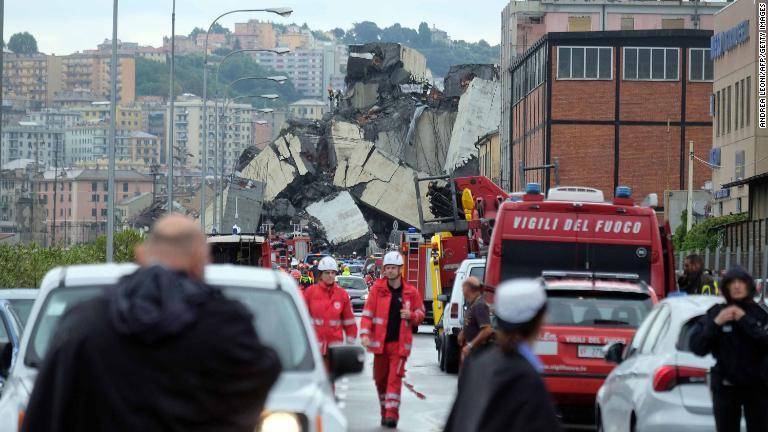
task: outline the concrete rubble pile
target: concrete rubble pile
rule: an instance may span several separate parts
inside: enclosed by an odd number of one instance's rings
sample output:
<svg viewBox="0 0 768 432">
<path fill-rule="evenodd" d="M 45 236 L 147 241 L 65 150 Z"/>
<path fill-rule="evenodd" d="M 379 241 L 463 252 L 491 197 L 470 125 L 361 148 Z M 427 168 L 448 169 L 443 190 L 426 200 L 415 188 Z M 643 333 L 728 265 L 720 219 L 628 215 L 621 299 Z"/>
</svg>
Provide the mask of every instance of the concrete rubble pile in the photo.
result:
<svg viewBox="0 0 768 432">
<path fill-rule="evenodd" d="M 423 184 L 421 200 L 417 200 L 414 177 L 441 174 L 463 168 L 477 150 L 472 146 L 478 137 L 498 127 L 499 114 L 490 112 L 499 108 L 498 69 L 491 65 L 470 65 L 446 77 L 446 88 L 461 87 L 462 80 L 470 77 L 463 91 L 449 97 L 428 84 L 431 74 L 426 67 L 426 59 L 417 51 L 393 43 L 373 43 L 351 46 L 346 78 L 347 92 L 333 103 L 333 110 L 321 121 L 291 120 L 275 141 L 259 153 L 246 151 L 241 157 L 236 177 L 262 185 L 262 224 L 268 219 L 278 229 L 289 229 L 298 220 L 307 221 L 316 243 L 342 253 L 362 250 L 373 241 L 383 247 L 396 220 L 402 228 L 409 226 L 420 228 L 419 212 L 416 203 L 421 201 L 424 218 L 433 217 Z M 232 215 L 230 198 L 224 213 Z M 237 221 L 225 217 L 224 224 Z"/>
</svg>

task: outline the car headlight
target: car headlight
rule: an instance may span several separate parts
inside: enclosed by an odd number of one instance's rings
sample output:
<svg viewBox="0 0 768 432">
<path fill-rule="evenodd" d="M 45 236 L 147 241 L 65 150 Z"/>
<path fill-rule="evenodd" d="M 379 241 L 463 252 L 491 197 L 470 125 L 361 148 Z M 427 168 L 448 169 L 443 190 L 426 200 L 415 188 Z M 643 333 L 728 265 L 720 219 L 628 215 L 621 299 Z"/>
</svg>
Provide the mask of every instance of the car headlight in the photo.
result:
<svg viewBox="0 0 768 432">
<path fill-rule="evenodd" d="M 369 295 L 365 294 L 360 297 L 362 299 L 360 300 L 366 301 L 368 297 L 368 296 Z"/>
<path fill-rule="evenodd" d="M 305 429 L 303 425 L 303 416 L 288 412 L 272 412 L 267 414 L 262 418 L 262 422 L 260 432 L 303 432 Z"/>
</svg>

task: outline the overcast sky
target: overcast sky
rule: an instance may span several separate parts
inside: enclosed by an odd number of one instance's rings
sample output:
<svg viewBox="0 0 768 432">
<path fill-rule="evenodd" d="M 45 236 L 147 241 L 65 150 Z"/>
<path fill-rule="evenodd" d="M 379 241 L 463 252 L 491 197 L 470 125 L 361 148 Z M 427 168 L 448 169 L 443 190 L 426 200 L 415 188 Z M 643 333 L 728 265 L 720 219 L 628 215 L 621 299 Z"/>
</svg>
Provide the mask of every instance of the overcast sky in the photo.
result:
<svg viewBox="0 0 768 432">
<path fill-rule="evenodd" d="M 223 19 L 222 24 L 233 29 L 235 22 L 241 22 L 251 18 L 267 19 L 279 22 L 307 23 L 312 29 L 328 30 L 337 27 L 348 29 L 354 22 L 373 21 L 383 28 L 397 22 L 405 26 L 415 28 L 423 21 L 447 31 L 453 39 L 462 39 L 473 42 L 484 39 L 493 45 L 500 41 L 500 13 L 507 0 L 413 0 L 292 0 L 269 2 L 261 0 L 177 0 L 177 34 L 187 34 L 195 27 L 207 27 L 212 19 L 226 11 L 235 9 L 289 6 L 296 12 L 287 20 L 270 14 L 235 14 Z M 111 36 L 112 0 L 13 0 L 5 4 L 5 24 L 4 35 L 6 40 L 15 32 L 28 31 L 36 37 L 40 51 L 60 55 L 92 48 Z M 162 46 L 162 36 L 170 34 L 170 20 L 171 0 L 122 0 L 120 9 L 118 38 L 124 41 L 138 42 L 144 45 Z"/>
</svg>

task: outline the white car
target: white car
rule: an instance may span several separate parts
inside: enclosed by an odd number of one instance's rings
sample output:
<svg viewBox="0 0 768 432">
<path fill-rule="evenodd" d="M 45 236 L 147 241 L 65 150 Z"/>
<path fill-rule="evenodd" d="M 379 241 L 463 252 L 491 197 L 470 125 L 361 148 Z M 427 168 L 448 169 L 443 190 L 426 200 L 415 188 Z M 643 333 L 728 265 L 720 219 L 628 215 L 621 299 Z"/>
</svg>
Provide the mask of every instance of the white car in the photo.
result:
<svg viewBox="0 0 768 432">
<path fill-rule="evenodd" d="M 262 342 L 277 350 L 283 366 L 283 372 L 268 396 L 261 432 L 274 432 L 347 431 L 347 421 L 335 401 L 328 374 L 317 346 L 313 329 L 303 300 L 294 281 L 286 274 L 259 268 L 228 265 L 211 265 L 206 268 L 206 282 L 221 288 L 226 295 L 242 302 L 255 315 L 255 325 Z M 44 278 L 22 338 L 19 361 L 15 363 L 0 399 L 0 432 L 17 431 L 37 375 L 37 366 L 42 358 L 61 315 L 75 304 L 96 296 L 106 287 L 115 284 L 119 278 L 136 270 L 134 264 L 106 264 L 102 265 L 76 266 L 52 269 Z M 331 348 L 331 369 L 335 378 L 344 374 L 362 372 L 364 353 L 361 347 L 348 345 Z"/>
<path fill-rule="evenodd" d="M 436 335 L 436 344 L 440 369 L 450 373 L 458 373 L 460 354 L 457 338 L 463 327 L 465 304 L 462 287 L 462 282 L 469 276 L 477 277 L 480 281 L 484 281 L 485 266 L 486 262 L 485 258 L 471 258 L 463 260 L 457 270 L 452 289 L 449 295 L 442 295 L 437 298 L 444 303 L 443 316 L 441 321 L 443 332 Z"/>
<path fill-rule="evenodd" d="M 628 347 L 618 342 L 605 348 L 606 360 L 619 363 L 610 374 L 598 392 L 596 404 L 598 431 L 609 432 L 706 432 L 714 432 L 715 428 L 710 391 L 707 384 L 709 371 L 715 361 L 711 356 L 699 357 L 692 353 L 689 346 L 691 330 L 700 317 L 711 307 L 723 301 L 722 297 L 708 296 L 683 296 L 668 298 L 659 303 L 643 322 Z"/>
</svg>

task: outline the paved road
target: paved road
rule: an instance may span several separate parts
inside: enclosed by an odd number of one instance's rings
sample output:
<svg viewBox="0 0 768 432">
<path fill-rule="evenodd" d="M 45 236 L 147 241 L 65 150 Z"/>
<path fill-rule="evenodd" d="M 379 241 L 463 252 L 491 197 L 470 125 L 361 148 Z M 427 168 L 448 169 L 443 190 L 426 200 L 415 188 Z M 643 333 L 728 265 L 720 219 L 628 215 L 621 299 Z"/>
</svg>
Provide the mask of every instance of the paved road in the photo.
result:
<svg viewBox="0 0 768 432">
<path fill-rule="evenodd" d="M 430 432 L 441 431 L 455 396 L 457 379 L 455 375 L 448 375 L 440 371 L 437 365 L 431 326 L 422 326 L 419 334 L 415 336 L 412 353 L 406 366 L 407 370 L 406 381 L 413 385 L 417 391 L 423 394 L 426 398 L 422 400 L 404 386 L 398 427 L 399 431 Z M 336 392 L 343 410 L 349 421 L 350 431 L 368 432 L 389 430 L 380 427 L 379 403 L 372 377 L 373 355 L 367 354 L 365 369 L 362 374 L 341 379 L 336 386 Z"/>
</svg>

